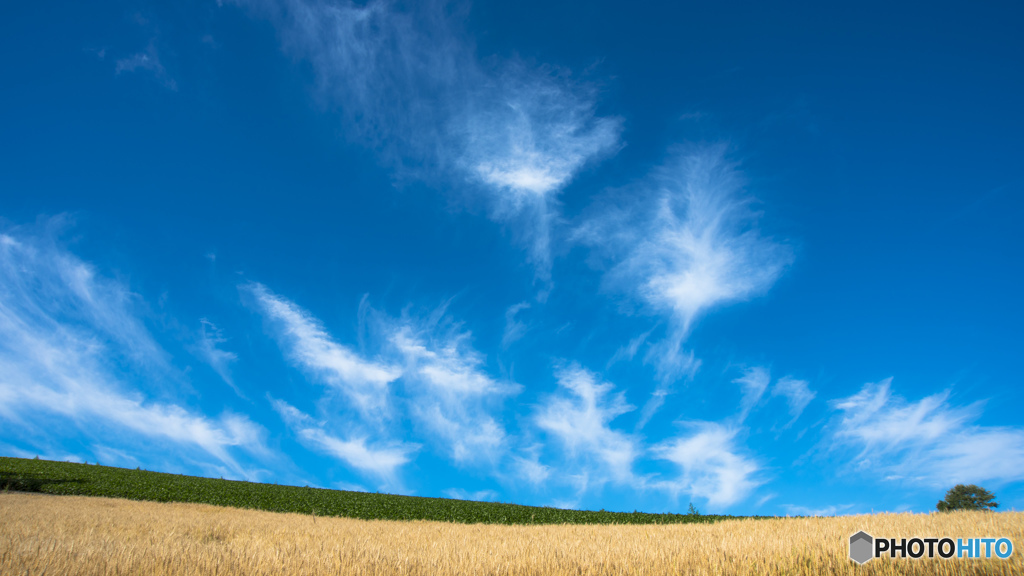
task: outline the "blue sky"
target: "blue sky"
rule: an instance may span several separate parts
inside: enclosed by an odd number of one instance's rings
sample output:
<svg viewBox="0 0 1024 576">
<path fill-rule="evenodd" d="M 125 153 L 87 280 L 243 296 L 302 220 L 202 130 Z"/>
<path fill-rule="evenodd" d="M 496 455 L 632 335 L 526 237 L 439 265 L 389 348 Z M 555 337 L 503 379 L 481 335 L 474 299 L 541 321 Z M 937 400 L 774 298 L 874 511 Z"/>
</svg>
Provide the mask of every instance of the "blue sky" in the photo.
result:
<svg viewBox="0 0 1024 576">
<path fill-rule="evenodd" d="M 955 482 L 982 483 L 1008 508 L 1024 509 L 1024 388 L 1020 377 L 1024 119 L 1024 13 L 1011 3 L 810 5 L 545 3 L 331 2 L 320 0 L 211 0 L 178 2 L 22 3 L 5 6 L 0 24 L 0 126 L 0 453 L 278 483 L 607 510 L 684 511 L 691 500 L 700 510 L 736 514 L 824 514 L 929 510 Z"/>
</svg>

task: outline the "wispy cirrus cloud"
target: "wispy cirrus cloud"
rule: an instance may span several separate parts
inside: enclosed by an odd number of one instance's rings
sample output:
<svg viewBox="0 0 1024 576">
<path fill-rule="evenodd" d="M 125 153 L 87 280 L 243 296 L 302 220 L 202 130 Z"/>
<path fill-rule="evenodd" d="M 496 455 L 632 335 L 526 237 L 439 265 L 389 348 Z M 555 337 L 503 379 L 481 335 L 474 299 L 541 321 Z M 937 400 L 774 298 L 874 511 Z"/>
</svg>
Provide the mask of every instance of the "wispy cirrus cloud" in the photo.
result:
<svg viewBox="0 0 1024 576">
<path fill-rule="evenodd" d="M 410 418 L 433 445 L 458 464 L 498 464 L 508 451 L 505 427 L 494 415 L 503 399 L 520 392 L 520 385 L 492 378 L 484 368 L 484 357 L 470 346 L 472 335 L 447 317 L 443 306 L 425 318 L 393 318 L 371 309 L 364 301 L 361 312 L 374 354 L 372 359 L 339 343 L 326 331 L 321 322 L 289 300 L 256 283 L 241 286 L 244 292 L 252 295 L 287 357 L 293 364 L 313 377 L 342 391 L 358 410 L 356 418 L 332 417 L 316 428 L 304 425 L 302 435 L 306 442 L 321 447 L 333 445 L 331 452 L 352 464 L 351 455 L 341 449 L 344 445 L 328 430 L 341 428 L 365 441 L 372 436 L 379 442 L 396 435 L 394 423 Z M 297 412 L 277 404 L 279 412 L 292 423 L 311 421 L 295 416 Z"/>
<path fill-rule="evenodd" d="M 62 331 L 64 325 L 88 327 L 112 346 L 112 352 L 134 365 L 163 372 L 169 369 L 169 357 L 138 318 L 137 312 L 144 307 L 141 299 L 122 284 L 99 275 L 94 267 L 60 246 L 55 238 L 60 230 L 71 225 L 65 217 L 53 217 L 39 230 L 16 229 L 0 236 L 0 243 L 6 269 L 4 278 L 5 292 L 4 305 L 15 325 L 24 329 L 45 327 L 56 334 Z"/>
<path fill-rule="evenodd" d="M 518 211 L 534 197 L 543 197 L 563 188 L 587 162 L 611 151 L 618 145 L 620 119 L 595 116 L 596 94 L 573 82 L 569 75 L 554 69 L 529 69 L 519 62 L 506 67 L 496 79 L 485 79 L 457 117 L 455 134 L 461 138 L 464 149 L 460 158 L 464 169 L 485 184 L 503 193 L 501 210 Z"/>
<path fill-rule="evenodd" d="M 484 357 L 470 346 L 471 335 L 455 324 L 445 326 L 443 309 L 426 320 L 417 321 L 407 318 L 396 321 L 383 321 L 382 328 L 390 345 L 400 357 L 404 367 L 403 381 L 409 396 L 410 413 L 437 441 L 455 462 L 461 464 L 480 462 L 498 463 L 508 449 L 505 426 L 493 415 L 504 398 L 517 394 L 522 389 L 518 384 L 496 380 L 484 370 Z"/>
<path fill-rule="evenodd" d="M 742 423 L 753 408 L 758 404 L 768 387 L 770 382 L 770 375 L 767 369 L 760 367 L 753 367 L 745 370 L 743 375 L 733 381 L 741 386 L 742 390 L 742 399 L 738 421 Z"/>
<path fill-rule="evenodd" d="M 621 119 L 596 114 L 596 91 L 564 71 L 551 67 L 531 67 L 515 60 L 482 62 L 460 29 L 465 7 L 434 1 L 416 3 L 404 8 L 384 0 L 363 3 L 314 0 L 235 0 L 258 15 L 270 19 L 280 32 L 284 52 L 311 63 L 317 79 L 318 93 L 326 105 L 339 107 L 354 138 L 382 152 L 385 162 L 395 166 L 401 175 L 431 179 L 460 180 L 484 190 L 495 220 L 511 224 L 520 240 L 528 247 L 539 278 L 550 277 L 550 240 L 557 213 L 556 196 L 585 165 L 618 150 Z"/>
<path fill-rule="evenodd" d="M 402 369 L 384 362 L 365 358 L 334 340 L 317 319 L 291 301 L 275 294 L 260 283 L 249 283 L 239 287 L 244 292 L 252 295 L 259 310 L 267 320 L 272 333 L 279 343 L 286 356 L 294 365 L 320 381 L 339 390 L 347 396 L 361 416 L 368 421 L 377 422 L 390 417 L 389 399 L 391 383 L 402 375 Z"/>
<path fill-rule="evenodd" d="M 512 457 L 512 463 L 513 477 L 526 481 L 534 486 L 539 486 L 551 476 L 552 471 L 551 467 L 540 463 L 540 452 L 543 447 L 541 444 L 535 444 L 520 449 L 521 455 L 516 455 Z"/>
<path fill-rule="evenodd" d="M 527 324 L 521 320 L 517 319 L 517 315 L 530 308 L 529 302 L 520 302 L 509 307 L 505 313 L 505 326 L 502 338 L 502 347 L 507 349 L 510 345 L 524 336 L 528 330 Z"/>
<path fill-rule="evenodd" d="M 334 457 L 362 475 L 368 475 L 388 489 L 399 489 L 402 485 L 398 472 L 401 467 L 410 461 L 420 446 L 398 440 L 393 424 L 399 419 L 401 408 L 394 393 L 392 384 L 404 374 L 401 367 L 382 358 L 371 359 L 337 342 L 319 320 L 290 300 L 272 292 L 262 284 L 251 282 L 238 287 L 241 291 L 254 299 L 255 307 L 266 319 L 270 332 L 291 364 L 314 379 L 342 393 L 344 400 L 340 405 L 332 403 L 329 397 L 319 398 L 319 411 L 324 417 L 315 419 L 283 400 L 269 398 L 274 409 L 306 448 Z"/>
<path fill-rule="evenodd" d="M 644 360 L 655 365 L 661 382 L 644 409 L 644 423 L 663 402 L 674 380 L 697 371 L 699 360 L 682 346 L 698 318 L 716 307 L 750 298 L 768 290 L 793 259 L 790 247 L 760 233 L 753 197 L 745 192 L 743 178 L 735 163 L 728 161 L 724 145 L 675 152 L 671 160 L 656 171 L 646 182 L 630 190 L 630 198 L 611 197 L 595 204 L 589 217 L 573 232 L 574 240 L 594 247 L 596 254 L 613 262 L 605 278 L 606 285 L 631 293 L 653 312 L 668 315 L 669 327 L 664 340 L 650 344 Z"/>
<path fill-rule="evenodd" d="M 258 456 L 270 455 L 264 443 L 265 430 L 243 415 L 226 412 L 214 419 L 176 404 L 147 399 L 144 390 L 131 384 L 140 374 L 151 375 L 171 372 L 165 353 L 136 315 L 137 298 L 122 284 L 99 275 L 95 268 L 58 245 L 52 229 L 37 233 L 15 230 L 0 234 L 0 402 L 0 417 L 15 423 L 36 422 L 35 430 L 57 430 L 68 425 L 101 439 L 111 450 L 116 442 L 166 443 L 174 451 L 190 454 L 197 448 L 216 459 L 238 477 L 250 476 L 234 457 L 236 447 Z M 65 224 L 59 218 L 48 221 L 48 227 L 59 228 Z M 125 430 L 134 433 L 131 442 L 126 440 Z"/>
<path fill-rule="evenodd" d="M 318 421 L 282 400 L 271 399 L 271 404 L 289 427 L 294 431 L 300 442 L 308 448 L 330 455 L 344 462 L 361 473 L 370 475 L 390 488 L 397 488 L 401 485 L 397 476 L 397 470 L 411 460 L 411 454 L 418 450 L 419 445 L 393 441 L 381 443 L 371 443 L 368 436 L 355 434 L 348 438 L 343 438 L 328 431 L 327 423 Z"/>
<path fill-rule="evenodd" d="M 569 365 L 558 370 L 556 374 L 560 391 L 545 400 L 543 408 L 536 414 L 534 421 L 536 425 L 559 443 L 564 450 L 566 458 L 562 468 L 567 471 L 565 476 L 574 476 L 582 491 L 592 485 L 600 485 L 610 481 L 620 484 L 629 484 L 635 480 L 632 467 L 640 452 L 637 440 L 628 434 L 611 428 L 611 422 L 619 416 L 635 409 L 625 401 L 624 392 L 613 393 L 613 384 L 599 381 L 596 375 L 577 365 Z"/>
<path fill-rule="evenodd" d="M 309 62 L 316 76 L 316 95 L 326 107 L 337 108 L 344 117 L 352 137 L 385 154 L 384 160 L 404 171 L 412 170 L 409 160 L 433 159 L 451 164 L 453 160 L 447 147 L 447 125 L 460 98 L 478 74 L 462 39 L 457 36 L 458 12 L 451 13 L 439 2 L 416 3 L 404 9 L 391 2 L 376 0 L 364 3 L 315 0 L 235 0 L 230 2 L 244 7 L 257 16 L 271 21 L 279 32 L 283 51 L 294 58 Z"/>
<path fill-rule="evenodd" d="M 234 381 L 231 371 L 230 365 L 237 360 L 237 354 L 220 348 L 219 345 L 227 342 L 220 329 L 206 318 L 201 318 L 200 323 L 200 332 L 198 341 L 193 348 L 194 352 L 210 366 L 225 383 L 229 385 L 240 398 L 246 398 Z"/>
<path fill-rule="evenodd" d="M 497 492 L 488 489 L 472 492 L 458 488 L 452 488 L 444 491 L 445 495 L 453 499 L 477 501 L 495 501 L 499 496 Z"/>
<path fill-rule="evenodd" d="M 816 393 L 811 390 L 807 381 L 798 379 L 788 375 L 778 379 L 770 387 L 771 377 L 768 367 L 754 366 L 744 370 L 743 375 L 732 381 L 741 386 L 742 398 L 739 413 L 737 417 L 738 422 L 742 424 L 750 413 L 760 404 L 766 393 L 773 397 L 782 397 L 787 404 L 791 419 L 784 427 L 790 426 L 799 417 L 810 402 L 816 397 Z"/>
<path fill-rule="evenodd" d="M 595 113 L 595 94 L 585 88 L 570 81 L 569 77 L 542 70 L 532 70 L 517 64 L 508 68 L 495 80 L 487 80 L 455 118 L 456 147 L 461 149 L 457 164 L 470 178 L 482 184 L 492 197 L 492 218 L 513 223 L 521 240 L 530 246 L 530 257 L 540 278 L 546 279 L 550 273 L 552 236 L 558 220 L 557 195 L 585 165 L 617 151 L 621 122 L 618 118 L 598 117 Z"/>
<path fill-rule="evenodd" d="M 807 381 L 794 378 L 789 375 L 779 379 L 773 387 L 771 393 L 773 397 L 781 396 L 786 400 L 791 418 L 790 425 L 800 416 L 812 400 L 816 397 L 816 393 L 810 389 Z"/>
<path fill-rule="evenodd" d="M 711 507 L 724 508 L 743 500 L 756 488 L 764 482 L 756 477 L 761 467 L 753 458 L 743 455 L 738 446 L 736 437 L 740 429 L 718 423 L 706 422 L 684 422 L 683 425 L 690 429 L 693 433 L 664 441 L 651 448 L 651 453 L 657 458 L 675 463 L 680 469 L 680 474 L 676 479 L 651 483 L 651 487 L 667 491 L 676 499 L 680 493 L 687 493 L 697 497 L 705 498 Z"/>
<path fill-rule="evenodd" d="M 115 74 L 132 73 L 143 71 L 148 72 L 167 89 L 174 91 L 178 89 L 176 80 L 170 76 L 161 61 L 155 42 L 151 41 L 145 50 L 117 60 L 115 64 Z"/>
<path fill-rule="evenodd" d="M 876 383 L 865 384 L 857 394 L 830 402 L 832 408 L 838 412 L 838 421 L 829 440 L 831 450 L 853 449 L 856 453 L 850 461 L 854 469 L 874 473 L 889 479 L 904 479 L 941 487 L 953 483 L 1010 482 L 1024 479 L 1024 429 L 1017 427 L 980 426 L 972 424 L 982 413 L 981 401 L 965 406 L 950 405 L 948 390 L 911 403 L 891 392 L 892 378 Z"/>
</svg>

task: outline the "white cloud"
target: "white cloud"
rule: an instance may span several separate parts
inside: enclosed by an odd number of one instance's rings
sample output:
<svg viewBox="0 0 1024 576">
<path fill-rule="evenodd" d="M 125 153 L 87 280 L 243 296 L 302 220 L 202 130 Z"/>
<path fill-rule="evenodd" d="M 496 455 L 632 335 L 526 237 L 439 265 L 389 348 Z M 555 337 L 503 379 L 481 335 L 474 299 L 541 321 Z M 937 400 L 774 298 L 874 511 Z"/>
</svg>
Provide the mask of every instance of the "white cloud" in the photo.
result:
<svg viewBox="0 0 1024 576">
<path fill-rule="evenodd" d="M 481 368 L 484 360 L 479 353 L 472 349 L 467 344 L 472 335 L 467 332 L 456 332 L 442 336 L 439 342 L 431 344 L 409 324 L 405 324 L 392 333 L 390 340 L 423 381 L 439 394 L 447 396 L 486 396 L 496 394 L 505 394 L 517 391 L 519 386 L 501 383 L 488 376 Z"/>
<path fill-rule="evenodd" d="M 487 414 L 475 414 L 460 408 L 460 404 L 448 403 L 446 407 L 437 401 L 424 406 L 413 406 L 412 415 L 421 422 L 425 423 L 429 430 L 438 435 L 437 440 L 457 463 L 486 461 L 495 462 L 505 451 L 506 434 L 503 425 Z"/>
<path fill-rule="evenodd" d="M 261 284 L 251 283 L 241 287 L 254 296 L 260 310 L 273 326 L 275 335 L 289 360 L 321 381 L 342 391 L 353 403 L 362 416 L 369 421 L 379 421 L 388 417 L 389 384 L 401 376 L 401 368 L 366 359 L 344 346 L 335 342 L 315 318 L 292 302 L 271 292 Z"/>
<path fill-rule="evenodd" d="M 742 398 L 737 419 L 738 423 L 742 424 L 753 409 L 757 407 L 770 387 L 770 397 L 783 397 L 787 403 L 791 419 L 784 427 L 790 426 L 802 413 L 811 400 L 815 397 L 816 393 L 810 390 L 808 382 L 794 378 L 790 376 L 785 376 L 775 381 L 774 385 L 769 386 L 771 381 L 769 369 L 762 367 L 752 367 L 745 370 L 743 375 L 732 382 L 742 385 Z"/>
<path fill-rule="evenodd" d="M 282 41 L 282 50 L 290 56 L 310 62 L 316 76 L 318 95 L 328 106 L 340 108 L 355 136 L 374 148 L 382 148 L 389 161 L 401 165 L 405 156 L 430 157 L 448 161 L 443 151 L 446 125 L 456 98 L 479 73 L 472 64 L 471 57 L 451 26 L 455 23 L 438 2 L 417 3 L 404 10 L 387 1 L 377 0 L 361 3 L 345 1 L 329 2 L 318 0 L 234 0 L 259 16 L 269 19 L 278 28 Z"/>
<path fill-rule="evenodd" d="M 57 462 L 64 462 L 85 463 L 85 459 L 77 455 L 60 452 L 52 452 L 46 449 L 24 450 L 0 441 L 0 448 L 5 456 L 12 457 L 29 459 L 38 458 L 42 460 Z"/>
<path fill-rule="evenodd" d="M 140 69 L 154 69 L 157 65 L 158 61 L 152 58 L 147 53 L 137 53 L 129 57 L 120 59 L 116 63 L 115 71 L 119 74 L 126 71 L 131 72 Z"/>
<path fill-rule="evenodd" d="M 340 438 L 327 432 L 323 424 L 315 421 L 303 412 L 281 400 L 272 400 L 272 405 L 305 446 L 337 458 L 362 473 L 371 475 L 384 482 L 386 486 L 397 486 L 396 473 L 399 468 L 410 461 L 412 453 L 418 449 L 418 445 L 392 442 L 382 446 L 376 445 L 371 446 L 366 436 L 358 436 L 346 439 Z"/>
<path fill-rule="evenodd" d="M 166 369 L 166 355 L 132 311 L 137 299 L 119 283 L 100 277 L 93 268 L 58 246 L 49 236 L 0 236 L 0 406 L 0 416 L 14 422 L 39 421 L 56 415 L 65 419 L 59 425 L 73 424 L 90 435 L 103 437 L 106 444 L 124 437 L 124 431 L 133 432 L 151 440 L 162 440 L 183 448 L 199 448 L 226 465 L 238 476 L 247 476 L 230 452 L 237 446 L 255 454 L 267 454 L 263 441 L 264 430 L 244 416 L 227 413 L 213 419 L 177 405 L 146 400 L 141 390 L 130 387 L 118 358 L 127 360 L 141 370 Z M 36 426 L 37 430 L 48 430 L 49 426 Z M 60 227 L 59 219 L 49 223 Z"/>
<path fill-rule="evenodd" d="M 928 396 L 913 404 L 890 393 L 891 377 L 879 383 L 865 384 L 856 395 L 830 402 L 831 406 L 841 414 L 832 438 L 832 449 L 851 447 L 859 451 L 852 463 L 859 470 L 872 471 L 884 477 L 907 479 L 937 486 L 957 483 L 1008 482 L 1024 479 L 1024 430 L 1018 427 L 985 427 L 971 424 L 981 415 L 981 402 L 960 407 L 949 405 L 949 391 Z"/>
<path fill-rule="evenodd" d="M 490 190 L 494 201 L 492 214 L 495 219 L 516 223 L 525 240 L 531 245 L 531 258 L 541 277 L 546 277 L 550 268 L 550 242 L 556 215 L 555 195 L 588 163 L 611 154 L 617 149 L 621 123 L 620 119 L 595 116 L 595 96 L 564 77 L 513 65 L 499 79 L 486 82 L 490 89 L 477 92 L 473 102 L 463 107 L 455 119 L 457 144 L 462 150 L 458 163 L 468 175 Z"/>
<path fill-rule="evenodd" d="M 653 330 L 649 330 L 631 339 L 628 344 L 619 348 L 609 361 L 606 367 L 610 367 L 617 362 L 622 361 L 631 361 L 636 355 L 641 345 L 645 343 Z"/>
<path fill-rule="evenodd" d="M 456 463 L 485 461 L 496 462 L 506 450 L 506 435 L 503 425 L 489 413 L 502 398 L 519 393 L 520 385 L 496 381 L 483 370 L 483 357 L 469 346 L 470 333 L 453 328 L 445 331 L 439 330 L 435 321 L 417 325 L 407 321 L 389 325 L 386 329 L 390 343 L 402 358 L 405 366 L 403 378 L 411 394 L 410 404 L 413 417 L 435 435 Z"/>
<path fill-rule="evenodd" d="M 347 491 L 360 492 L 370 492 L 364 486 L 357 484 L 345 482 L 334 482 L 334 487 L 339 490 Z"/>
<path fill-rule="evenodd" d="M 515 318 L 521 312 L 529 308 L 530 304 L 526 302 L 521 302 L 511 306 L 506 310 L 505 317 L 506 322 L 502 339 L 502 348 L 507 348 L 514 342 L 523 337 L 528 329 L 527 325 L 523 322 Z"/>
<path fill-rule="evenodd" d="M 682 348 L 697 319 L 716 307 L 750 298 L 768 290 L 792 260 L 790 248 L 760 233 L 753 199 L 744 192 L 742 176 L 734 164 L 726 160 L 724 145 L 676 154 L 671 161 L 659 169 L 647 183 L 631 190 L 629 198 L 617 197 L 594 205 L 591 216 L 573 232 L 575 240 L 595 247 L 595 253 L 610 258 L 615 263 L 604 279 L 607 285 L 631 292 L 651 310 L 668 315 L 671 324 L 663 341 L 651 345 L 644 361 L 655 364 L 661 382 L 644 411 L 645 415 L 659 407 L 674 380 L 694 373 L 700 362 Z"/>
<path fill-rule="evenodd" d="M 106 465 L 117 465 L 121 467 L 141 466 L 141 462 L 133 455 L 125 451 L 102 445 L 93 445 L 92 451 L 98 461 Z"/>
<path fill-rule="evenodd" d="M 736 446 L 736 436 L 740 430 L 715 423 L 697 422 L 688 424 L 693 430 L 693 434 L 667 440 L 653 447 L 651 451 L 657 458 L 673 462 L 681 468 L 681 475 L 675 480 L 653 483 L 652 487 L 668 491 L 675 497 L 684 492 L 696 497 L 706 498 L 711 507 L 724 508 L 743 500 L 762 482 L 755 477 L 760 468 L 754 460 L 741 454 Z"/>
<path fill-rule="evenodd" d="M 168 357 L 137 317 L 136 311 L 145 308 L 140 298 L 121 284 L 98 275 L 93 267 L 56 245 L 51 236 L 69 224 L 62 216 L 47 221 L 47 230 L 39 237 L 25 236 L 19 240 L 8 234 L 0 234 L 0 245 L 6 270 L 3 282 L 5 293 L 4 304 L 21 329 L 46 328 L 55 332 L 61 331 L 63 323 L 88 327 L 113 346 L 111 352 L 131 363 L 165 372 L 169 368 Z"/>
<path fill-rule="evenodd" d="M 284 52 L 311 63 L 325 104 L 341 108 L 355 137 L 382 152 L 400 173 L 429 178 L 454 177 L 480 185 L 490 199 L 493 219 L 512 223 L 522 242 L 528 245 L 538 276 L 546 279 L 550 270 L 550 237 L 556 209 L 553 197 L 587 164 L 617 150 L 621 119 L 596 116 L 594 91 L 558 70 L 511 62 L 483 64 L 474 53 L 473 43 L 459 32 L 464 13 L 443 2 L 422 2 L 403 7 L 381 0 L 364 3 L 311 0 L 235 0 L 275 23 L 281 33 Z M 434 173 L 411 166 L 432 166 Z"/>
<path fill-rule="evenodd" d="M 632 465 L 638 454 L 637 442 L 634 438 L 610 427 L 611 421 L 635 408 L 626 403 L 623 392 L 612 394 L 613 384 L 598 382 L 594 374 L 576 365 L 558 369 L 556 376 L 562 393 L 549 397 L 535 418 L 536 425 L 562 444 L 569 459 L 565 466 L 579 465 L 588 477 L 594 476 L 599 484 L 609 480 L 622 484 L 629 483 L 634 480 Z"/>
<path fill-rule="evenodd" d="M 743 395 L 741 403 L 740 415 L 738 419 L 741 424 L 744 421 L 749 413 L 757 404 L 764 394 L 770 382 L 770 376 L 768 370 L 762 367 L 753 367 L 746 370 L 742 376 L 732 381 L 741 385 Z"/>
<path fill-rule="evenodd" d="M 392 319 L 373 311 L 364 301 L 360 309 L 361 322 L 366 322 L 371 343 L 380 353 L 378 360 L 368 360 L 334 341 L 317 320 L 291 302 L 258 284 L 243 286 L 246 292 L 253 294 L 262 312 L 274 325 L 274 330 L 287 356 L 297 365 L 343 391 L 359 410 L 359 421 L 372 425 L 378 436 L 386 419 L 393 422 L 397 414 L 410 417 L 432 441 L 435 446 L 458 464 L 498 463 L 508 449 L 505 428 L 491 413 L 499 408 L 502 398 L 519 393 L 520 385 L 491 378 L 484 368 L 484 357 L 470 346 L 471 334 L 448 321 L 443 307 L 426 319 Z M 395 387 L 400 378 L 405 394 L 399 398 Z M 360 422 L 346 422 L 350 428 Z M 326 440 L 317 440 L 318 445 L 325 445 Z"/>
<path fill-rule="evenodd" d="M 194 349 L 198 356 L 208 363 L 223 381 L 229 385 L 239 397 L 245 397 L 234 382 L 229 365 L 237 360 L 237 355 L 232 352 L 220 349 L 218 345 L 227 342 L 222 333 L 214 324 L 205 318 L 200 319 L 201 326 L 199 340 Z"/>
<path fill-rule="evenodd" d="M 791 255 L 785 246 L 762 236 L 756 226 L 756 214 L 751 207 L 753 200 L 744 194 L 742 177 L 734 165 L 726 160 L 724 147 L 715 147 L 684 155 L 662 168 L 656 178 L 658 188 L 648 226 L 638 231 L 639 240 L 614 273 L 640 280 L 638 291 L 640 296 L 656 308 L 670 311 L 676 322 L 676 330 L 686 335 L 700 315 L 715 306 L 745 299 L 763 292 L 771 286 L 791 260 Z"/>
<path fill-rule="evenodd" d="M 450 498 L 459 500 L 482 501 L 494 501 L 498 498 L 498 493 L 492 490 L 483 490 L 471 492 L 458 488 L 452 488 L 444 491 L 444 494 Z"/>
<path fill-rule="evenodd" d="M 119 75 L 125 72 L 133 73 L 142 70 L 152 73 L 157 80 L 167 88 L 173 91 L 177 91 L 177 83 L 167 72 L 161 61 L 154 41 L 151 41 L 145 51 L 136 53 L 128 57 L 117 60 L 115 64 L 115 73 Z"/>
<path fill-rule="evenodd" d="M 252 295 L 259 310 L 269 322 L 271 329 L 286 357 L 296 366 L 320 381 L 343 393 L 344 403 L 339 415 L 338 405 L 320 399 L 319 413 L 331 413 L 330 417 L 318 421 L 283 400 L 270 399 L 271 404 L 305 447 L 334 457 L 360 473 L 371 477 L 380 482 L 383 488 L 398 490 L 402 488 L 398 476 L 399 469 L 410 461 L 420 446 L 390 438 L 389 430 L 397 415 L 393 383 L 403 375 L 402 367 L 383 359 L 371 360 L 336 342 L 316 318 L 287 299 L 271 292 L 261 284 L 251 283 L 239 287 L 243 292 Z M 351 406 L 356 410 L 345 416 L 346 409 Z"/>
<path fill-rule="evenodd" d="M 790 415 L 792 419 L 790 423 L 796 420 L 802 413 L 808 404 L 816 397 L 816 393 L 810 390 L 808 382 L 787 376 L 778 380 L 772 388 L 771 396 L 783 396 L 788 405 Z"/>
<path fill-rule="evenodd" d="M 512 460 L 514 463 L 512 467 L 517 477 L 526 481 L 535 486 L 538 486 L 547 480 L 551 474 L 551 467 L 539 463 L 539 456 L 535 453 L 530 458 L 519 456 L 513 456 Z"/>
<path fill-rule="evenodd" d="M 513 207 L 533 197 L 542 197 L 562 188 L 587 161 L 615 149 L 621 124 L 617 118 L 597 118 L 594 113 L 594 96 L 562 76 L 549 71 L 528 69 L 521 65 L 512 65 L 500 77 L 487 83 L 490 90 L 482 90 L 470 107 L 464 108 L 459 119 L 465 147 L 463 159 L 467 170 L 492 187 L 507 192 L 506 199 Z"/>
</svg>

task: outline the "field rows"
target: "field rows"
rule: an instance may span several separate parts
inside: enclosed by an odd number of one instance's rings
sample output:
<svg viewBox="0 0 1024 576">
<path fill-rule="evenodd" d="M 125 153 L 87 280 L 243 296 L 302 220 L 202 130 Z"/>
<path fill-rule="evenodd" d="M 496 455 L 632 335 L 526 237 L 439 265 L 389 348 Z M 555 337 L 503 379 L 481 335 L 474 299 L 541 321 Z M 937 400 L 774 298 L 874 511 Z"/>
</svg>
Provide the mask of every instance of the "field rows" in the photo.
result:
<svg viewBox="0 0 1024 576">
<path fill-rule="evenodd" d="M 860 568 L 847 559 L 847 538 L 861 528 L 877 536 L 906 537 L 940 534 L 964 537 L 1006 535 L 1019 546 L 1024 542 L 1024 513 L 885 514 L 830 518 L 795 518 L 727 520 L 710 524 L 630 525 L 509 525 L 323 518 L 293 513 L 274 513 L 197 504 L 141 502 L 120 499 L 0 492 L 0 574 L 298 575 L 302 574 L 407 575 L 569 575 L 634 574 L 638 575 L 719 574 L 755 575 L 812 574 L 875 575 L 890 574 L 1024 574 L 1020 549 L 1008 560 L 875 560 Z"/>
<path fill-rule="evenodd" d="M 421 520 L 468 523 L 526 524 L 651 524 L 711 522 L 727 517 L 705 515 L 626 513 L 569 510 L 510 504 L 357 492 L 223 480 L 84 464 L 0 457 L 0 489 L 63 495 L 100 496 L 164 502 L 202 503 L 250 509 L 366 519 Z"/>
</svg>

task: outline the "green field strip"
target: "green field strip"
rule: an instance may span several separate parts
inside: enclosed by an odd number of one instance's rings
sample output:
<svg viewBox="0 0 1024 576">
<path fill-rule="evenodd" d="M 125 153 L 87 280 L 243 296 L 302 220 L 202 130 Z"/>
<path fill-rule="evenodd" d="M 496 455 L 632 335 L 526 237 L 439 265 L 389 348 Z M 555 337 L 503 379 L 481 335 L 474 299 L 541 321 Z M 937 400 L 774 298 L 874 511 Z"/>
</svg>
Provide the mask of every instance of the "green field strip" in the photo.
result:
<svg viewBox="0 0 1024 576">
<path fill-rule="evenodd" d="M 707 523 L 739 517 L 708 515 L 629 513 L 601 511 L 585 511 L 511 504 L 347 491 L 206 478 L 95 465 L 42 460 L 0 457 L 0 490 L 33 492 L 57 495 L 97 496 L 161 502 L 199 503 L 257 510 L 367 519 L 398 520 L 425 520 L 464 523 L 512 524 L 652 524 Z"/>
</svg>

